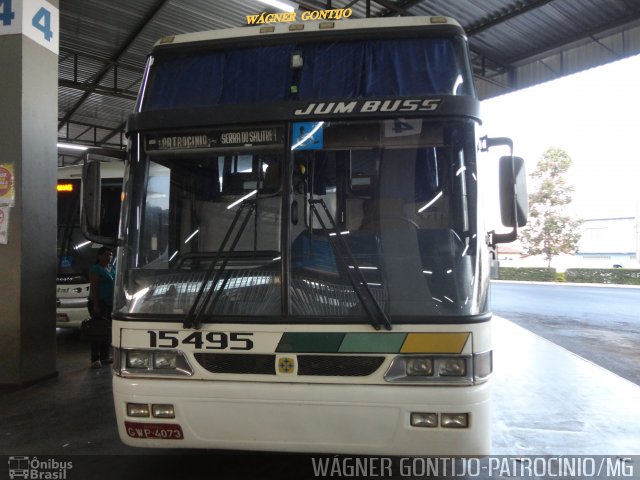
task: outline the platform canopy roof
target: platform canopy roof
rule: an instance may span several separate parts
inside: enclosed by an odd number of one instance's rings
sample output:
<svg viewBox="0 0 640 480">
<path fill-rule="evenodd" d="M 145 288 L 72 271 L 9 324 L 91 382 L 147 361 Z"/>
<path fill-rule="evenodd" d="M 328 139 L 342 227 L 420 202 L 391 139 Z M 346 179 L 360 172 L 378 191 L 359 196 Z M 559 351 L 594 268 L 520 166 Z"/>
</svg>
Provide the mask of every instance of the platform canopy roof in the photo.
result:
<svg viewBox="0 0 640 480">
<path fill-rule="evenodd" d="M 352 8 L 352 18 L 431 15 L 445 15 L 457 19 L 468 34 L 476 84 L 481 100 L 500 95 L 640 53 L 640 0 L 299 0 L 281 0 L 295 7 L 298 11 Z M 235 27 L 246 25 L 246 16 L 260 12 L 276 12 L 280 11 L 256 0 L 60 0 L 59 107 L 58 134 L 59 142 L 125 148 L 124 127 L 135 101 L 147 55 L 155 41 L 166 35 Z M 59 149 L 59 164 L 72 162 L 78 155 L 66 149 Z"/>
</svg>

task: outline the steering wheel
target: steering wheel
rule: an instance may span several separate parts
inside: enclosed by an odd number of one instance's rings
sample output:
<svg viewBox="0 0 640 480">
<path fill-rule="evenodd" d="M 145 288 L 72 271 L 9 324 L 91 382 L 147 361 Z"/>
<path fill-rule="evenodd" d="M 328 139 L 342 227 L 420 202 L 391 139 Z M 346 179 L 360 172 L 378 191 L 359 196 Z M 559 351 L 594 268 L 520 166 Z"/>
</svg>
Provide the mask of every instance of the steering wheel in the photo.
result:
<svg viewBox="0 0 640 480">
<path fill-rule="evenodd" d="M 363 228 L 371 228 L 372 225 L 379 227 L 381 223 L 386 222 L 393 222 L 400 221 L 413 227 L 414 229 L 419 230 L 420 226 L 414 220 L 404 216 L 397 217 L 381 217 L 373 219 L 372 221 L 368 223 L 363 225 Z"/>
</svg>

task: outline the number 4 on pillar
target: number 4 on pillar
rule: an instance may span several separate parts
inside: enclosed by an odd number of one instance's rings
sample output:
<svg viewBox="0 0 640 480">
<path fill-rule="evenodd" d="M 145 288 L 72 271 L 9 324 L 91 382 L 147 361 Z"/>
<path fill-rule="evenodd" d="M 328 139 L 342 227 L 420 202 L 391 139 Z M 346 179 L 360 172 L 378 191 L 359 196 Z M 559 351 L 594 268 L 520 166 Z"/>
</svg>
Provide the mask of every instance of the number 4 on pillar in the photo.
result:
<svg viewBox="0 0 640 480">
<path fill-rule="evenodd" d="M 57 53 L 57 39 L 54 40 L 55 29 L 58 27 L 58 10 L 49 4 L 44 0 L 0 0 L 0 35 L 22 33 L 36 41 L 52 49 Z"/>
</svg>

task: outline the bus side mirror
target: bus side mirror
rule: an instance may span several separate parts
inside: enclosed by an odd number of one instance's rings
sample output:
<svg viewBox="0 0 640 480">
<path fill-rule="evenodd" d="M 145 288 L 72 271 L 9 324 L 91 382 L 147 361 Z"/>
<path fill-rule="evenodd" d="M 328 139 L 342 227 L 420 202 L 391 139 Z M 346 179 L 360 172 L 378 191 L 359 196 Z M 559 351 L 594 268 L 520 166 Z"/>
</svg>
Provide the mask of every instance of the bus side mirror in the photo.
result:
<svg viewBox="0 0 640 480">
<path fill-rule="evenodd" d="M 505 156 L 500 158 L 499 163 L 499 174 L 501 217 L 503 225 L 510 227 L 521 227 L 526 225 L 528 217 L 528 198 L 524 160 L 520 157 Z"/>
<path fill-rule="evenodd" d="M 504 226 L 513 228 L 510 233 L 500 234 L 491 231 L 491 244 L 494 246 L 499 243 L 506 243 L 513 242 L 517 237 L 517 228 L 526 225 L 528 217 L 528 196 L 526 182 L 526 175 L 524 161 L 521 157 L 507 156 L 502 156 L 499 161 L 499 185 L 501 220 Z"/>
<path fill-rule="evenodd" d="M 85 229 L 91 233 L 98 234 L 100 230 L 101 210 L 101 170 L 99 160 L 92 162 L 87 162 L 83 165 L 82 174 L 82 214 L 81 218 L 83 223 L 83 233 Z"/>
</svg>

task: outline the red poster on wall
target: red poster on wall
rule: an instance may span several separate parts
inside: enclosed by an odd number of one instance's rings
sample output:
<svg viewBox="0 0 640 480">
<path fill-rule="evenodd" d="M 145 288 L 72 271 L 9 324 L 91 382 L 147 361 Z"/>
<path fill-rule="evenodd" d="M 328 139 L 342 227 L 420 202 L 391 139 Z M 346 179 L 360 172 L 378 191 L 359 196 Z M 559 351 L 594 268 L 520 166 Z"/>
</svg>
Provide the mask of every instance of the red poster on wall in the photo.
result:
<svg viewBox="0 0 640 480">
<path fill-rule="evenodd" d="M 13 164 L 0 164 L 0 205 L 13 205 L 15 200 L 14 179 L 14 169 Z"/>
</svg>

